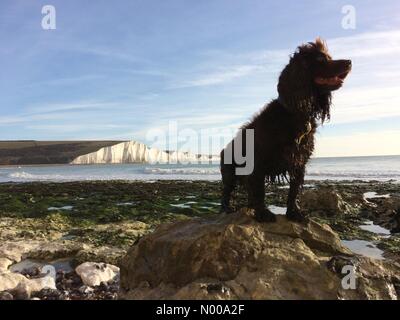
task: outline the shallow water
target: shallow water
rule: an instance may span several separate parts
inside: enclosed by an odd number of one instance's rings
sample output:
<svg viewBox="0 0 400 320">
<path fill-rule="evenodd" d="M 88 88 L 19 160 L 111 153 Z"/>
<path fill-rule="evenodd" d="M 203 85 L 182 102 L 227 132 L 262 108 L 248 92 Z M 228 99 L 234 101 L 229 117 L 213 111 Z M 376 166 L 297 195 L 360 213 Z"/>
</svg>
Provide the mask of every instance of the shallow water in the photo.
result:
<svg viewBox="0 0 400 320">
<path fill-rule="evenodd" d="M 273 205 L 269 205 L 271 206 L 268 206 L 268 209 L 272 212 L 277 215 L 285 215 L 286 213 L 287 208 L 285 207 L 281 207 Z"/>
<path fill-rule="evenodd" d="M 62 210 L 69 211 L 73 209 L 73 206 L 64 206 L 62 207 L 50 207 L 46 210 L 51 211 L 55 211 Z"/>
<path fill-rule="evenodd" d="M 371 242 L 363 240 L 342 240 L 342 244 L 348 248 L 353 252 L 357 254 L 365 256 L 371 258 L 382 260 L 384 259 L 383 255 L 383 251 L 378 248 Z"/>
<path fill-rule="evenodd" d="M 10 271 L 13 272 L 21 273 L 25 270 L 28 270 L 34 268 L 42 269 L 44 266 L 49 265 L 53 266 L 55 268 L 56 272 L 62 270 L 66 272 L 70 272 L 74 270 L 71 263 L 71 260 L 67 259 L 56 260 L 51 262 L 46 262 L 30 259 L 25 259 L 15 264 L 10 267 Z"/>
<path fill-rule="evenodd" d="M 122 203 L 117 203 L 117 206 L 131 206 L 135 204 L 132 202 L 124 202 Z"/>
<path fill-rule="evenodd" d="M 367 192 L 363 194 L 364 199 L 368 199 L 383 198 L 390 198 L 390 194 L 379 195 L 375 192 Z"/>
<path fill-rule="evenodd" d="M 386 236 L 390 236 L 391 234 L 390 230 L 387 229 L 375 224 L 371 221 L 368 221 L 365 225 L 361 225 L 360 228 L 367 231 L 380 235 Z"/>
<path fill-rule="evenodd" d="M 190 204 L 184 203 L 182 204 L 170 204 L 170 206 L 180 208 L 191 208 Z"/>
</svg>

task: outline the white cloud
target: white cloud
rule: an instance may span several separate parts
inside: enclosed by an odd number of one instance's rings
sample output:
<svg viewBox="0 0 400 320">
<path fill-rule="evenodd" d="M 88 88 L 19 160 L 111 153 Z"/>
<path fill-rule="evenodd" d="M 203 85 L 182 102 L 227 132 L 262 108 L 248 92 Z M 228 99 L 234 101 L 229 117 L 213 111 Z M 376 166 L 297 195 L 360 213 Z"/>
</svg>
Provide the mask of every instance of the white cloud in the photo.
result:
<svg viewBox="0 0 400 320">
<path fill-rule="evenodd" d="M 26 109 L 28 112 L 35 113 L 40 113 L 57 112 L 64 111 L 62 112 L 69 111 L 87 109 L 102 109 L 106 108 L 115 107 L 117 103 L 108 102 L 84 101 L 77 101 L 79 102 L 63 103 L 49 103 L 35 106 L 31 106 Z"/>
<path fill-rule="evenodd" d="M 60 120 L 64 119 L 71 118 L 71 112 L 86 110 L 96 111 L 102 109 L 114 108 L 118 105 L 115 103 L 101 102 L 89 101 L 85 102 L 79 101 L 81 102 L 63 103 L 53 103 L 39 105 L 35 106 L 31 106 L 27 107 L 24 111 L 19 114 L 12 116 L 0 117 L 0 124 L 5 125 L 11 125 L 20 123 L 43 122 L 53 120 Z M 76 115 L 73 115 L 73 118 L 76 118 Z"/>
<path fill-rule="evenodd" d="M 174 86 L 174 87 L 179 88 L 194 87 L 207 86 L 219 84 L 223 83 L 255 73 L 264 70 L 263 66 L 257 65 L 238 65 L 224 68 L 220 68 L 220 70 L 214 71 L 203 75 L 191 80 L 184 81 Z"/>
<path fill-rule="evenodd" d="M 122 61 L 135 63 L 140 62 L 142 63 L 147 62 L 143 59 L 138 57 L 132 53 L 127 51 L 110 49 L 109 47 L 96 47 L 90 46 L 90 47 L 85 44 L 80 44 L 67 48 L 69 50 L 81 53 L 88 54 L 114 60 L 117 59 Z"/>
<path fill-rule="evenodd" d="M 56 78 L 44 81 L 34 82 L 28 84 L 23 86 L 24 87 L 28 87 L 49 86 L 60 86 L 71 85 L 75 85 L 79 82 L 96 81 L 106 77 L 103 75 L 98 75 L 95 74 L 91 75 L 86 75 L 73 77 L 65 78 Z"/>
<path fill-rule="evenodd" d="M 4 126 L 24 123 L 28 123 L 36 121 L 47 121 L 52 120 L 61 119 L 66 116 L 64 115 L 66 114 L 21 114 L 21 115 L 2 117 L 0 119 L 0 124 Z"/>
<path fill-rule="evenodd" d="M 376 58 L 377 56 L 399 54 L 400 52 L 400 30 L 389 30 L 391 31 L 373 32 L 369 32 L 347 37 L 340 37 L 327 40 L 329 49 L 334 55 L 353 58 Z"/>
<path fill-rule="evenodd" d="M 386 118 L 400 117 L 400 107 L 399 88 L 394 86 L 390 87 L 381 87 L 375 88 L 370 86 L 353 89 L 349 88 L 349 89 L 337 94 L 333 99 L 332 116 L 331 124 L 354 123 L 372 120 L 378 120 Z"/>
<path fill-rule="evenodd" d="M 60 133 L 72 132 L 83 131 L 104 130 L 116 129 L 121 127 L 120 125 L 108 124 L 42 124 L 38 125 L 29 125 L 25 128 L 30 129 L 44 131 L 50 131 Z"/>
<path fill-rule="evenodd" d="M 316 149 L 315 156 L 320 157 L 349 156 L 360 156 L 383 155 L 393 155 L 400 154 L 400 130 L 392 130 L 394 131 L 363 132 L 341 136 L 323 137 L 317 137 L 316 142 Z"/>
</svg>

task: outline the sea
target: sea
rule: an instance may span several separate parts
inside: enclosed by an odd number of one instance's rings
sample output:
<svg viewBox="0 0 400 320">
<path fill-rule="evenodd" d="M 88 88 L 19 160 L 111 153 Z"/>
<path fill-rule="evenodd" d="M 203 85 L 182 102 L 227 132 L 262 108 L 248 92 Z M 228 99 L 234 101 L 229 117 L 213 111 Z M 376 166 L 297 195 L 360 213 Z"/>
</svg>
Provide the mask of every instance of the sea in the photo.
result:
<svg viewBox="0 0 400 320">
<path fill-rule="evenodd" d="M 218 163 L 206 164 L 115 164 L 93 165 L 49 165 L 27 166 L 0 166 L 0 183 L 9 182 L 28 182 L 41 181 L 56 182 L 102 180 L 142 180 L 146 181 L 167 180 L 203 180 L 216 181 L 221 179 Z M 311 159 L 307 167 L 306 180 L 356 180 L 371 181 L 371 180 L 400 182 L 400 156 L 374 156 L 372 157 L 345 157 L 315 158 Z"/>
</svg>

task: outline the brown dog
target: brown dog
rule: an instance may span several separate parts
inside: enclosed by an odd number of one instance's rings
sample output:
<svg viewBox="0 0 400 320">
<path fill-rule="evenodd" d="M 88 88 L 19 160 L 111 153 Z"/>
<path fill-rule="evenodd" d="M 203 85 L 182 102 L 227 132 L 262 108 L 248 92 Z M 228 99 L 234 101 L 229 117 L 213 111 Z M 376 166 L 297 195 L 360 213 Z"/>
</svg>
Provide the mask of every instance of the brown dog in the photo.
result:
<svg viewBox="0 0 400 320">
<path fill-rule="evenodd" d="M 292 56 L 289 63 L 281 73 L 278 85 L 279 98 L 274 100 L 265 106 L 250 122 L 243 126 L 239 132 L 242 138 L 241 150 L 245 150 L 246 144 L 246 129 L 254 129 L 253 171 L 246 175 L 237 175 L 237 169 L 244 166 L 238 164 L 232 152 L 228 152 L 226 147 L 221 153 L 221 169 L 223 186 L 222 205 L 222 211 L 229 213 L 233 211 L 230 205 L 231 195 L 238 181 L 244 183 L 248 192 L 248 206 L 255 209 L 255 218 L 261 222 L 272 222 L 276 220 L 274 214 L 265 207 L 265 180 L 270 183 L 284 178 L 289 181 L 290 187 L 287 202 L 287 217 L 294 221 L 304 221 L 305 217 L 298 204 L 297 196 L 304 182 L 305 167 L 314 149 L 314 136 L 318 123 L 330 118 L 331 92 L 340 88 L 351 69 L 351 60 L 333 60 L 329 54 L 325 44 L 319 37 L 316 41 L 300 46 Z M 231 150 L 235 148 L 235 143 L 229 143 Z"/>
</svg>

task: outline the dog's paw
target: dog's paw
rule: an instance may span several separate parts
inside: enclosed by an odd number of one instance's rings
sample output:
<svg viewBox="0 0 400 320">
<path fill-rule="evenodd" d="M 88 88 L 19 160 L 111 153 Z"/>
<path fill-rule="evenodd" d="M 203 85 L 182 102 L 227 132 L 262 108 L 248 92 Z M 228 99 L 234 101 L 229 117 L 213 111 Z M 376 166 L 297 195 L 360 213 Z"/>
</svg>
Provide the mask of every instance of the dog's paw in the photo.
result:
<svg viewBox="0 0 400 320">
<path fill-rule="evenodd" d="M 270 210 L 266 209 L 262 210 L 257 210 L 254 217 L 257 222 L 264 223 L 271 223 L 276 222 L 276 217 Z"/>
<path fill-rule="evenodd" d="M 300 209 L 290 210 L 288 208 L 286 215 L 287 219 L 294 222 L 302 223 L 306 223 L 310 220 L 309 219 L 305 213 L 301 210 Z"/>
</svg>

